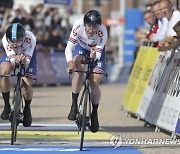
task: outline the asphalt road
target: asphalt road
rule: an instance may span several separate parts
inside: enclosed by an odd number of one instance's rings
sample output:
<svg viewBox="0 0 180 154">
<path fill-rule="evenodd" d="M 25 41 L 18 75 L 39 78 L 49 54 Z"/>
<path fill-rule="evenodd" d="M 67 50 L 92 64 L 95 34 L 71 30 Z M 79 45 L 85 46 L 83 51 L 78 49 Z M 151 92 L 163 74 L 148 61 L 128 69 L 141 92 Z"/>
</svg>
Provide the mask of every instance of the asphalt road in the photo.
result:
<svg viewBox="0 0 180 154">
<path fill-rule="evenodd" d="M 119 137 L 124 141 L 130 141 L 122 144 L 117 142 L 117 146 L 130 146 L 134 147 L 139 150 L 143 153 L 148 154 L 165 154 L 163 153 L 170 154 L 179 154 L 180 152 L 179 144 L 154 145 L 150 143 L 145 145 L 135 144 L 135 141 L 145 139 L 143 140 L 158 139 L 170 139 L 171 134 L 165 131 L 155 132 L 155 127 L 151 126 L 144 126 L 145 122 L 134 117 L 130 116 L 126 116 L 126 112 L 121 109 L 121 102 L 124 92 L 126 85 L 118 84 L 102 84 L 101 87 L 102 94 L 99 109 L 99 120 L 101 129 L 98 135 L 93 134 L 89 132 L 89 140 L 86 140 L 85 145 L 92 146 L 94 145 L 99 146 L 110 146 L 110 137 L 111 139 Z M 46 125 L 50 124 L 68 126 L 62 128 L 70 128 L 74 129 L 75 125 L 74 122 L 67 120 L 67 115 L 68 115 L 71 102 L 71 88 L 68 84 L 67 86 L 59 85 L 61 86 L 49 87 L 34 87 L 34 98 L 31 107 L 32 107 L 33 123 L 34 126 L 41 124 L 42 125 Z M 49 135 L 49 139 L 45 139 L 40 137 L 32 138 L 23 138 L 18 140 L 17 144 L 22 145 L 69 145 L 79 145 L 79 140 L 72 138 L 72 134 L 69 134 L 69 139 L 65 133 L 64 138 L 60 139 L 54 138 Z M 9 141 L 7 139 L 0 137 L 0 144 L 4 145 L 8 145 Z M 0 112 L 2 112 L 2 99 L 0 99 Z M 0 120 L 0 125 L 8 123 L 8 121 L 4 121 Z"/>
</svg>

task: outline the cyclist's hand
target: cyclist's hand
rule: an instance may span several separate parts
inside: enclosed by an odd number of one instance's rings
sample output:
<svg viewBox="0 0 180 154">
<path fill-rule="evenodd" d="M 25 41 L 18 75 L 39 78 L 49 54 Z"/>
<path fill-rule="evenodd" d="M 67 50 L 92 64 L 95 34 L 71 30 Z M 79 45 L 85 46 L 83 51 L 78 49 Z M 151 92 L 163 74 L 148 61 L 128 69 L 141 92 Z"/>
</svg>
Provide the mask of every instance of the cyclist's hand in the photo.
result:
<svg viewBox="0 0 180 154">
<path fill-rule="evenodd" d="M 73 61 L 69 61 L 68 64 L 69 65 L 67 69 L 67 73 L 70 74 L 72 74 L 75 69 L 74 62 Z"/>
<path fill-rule="evenodd" d="M 95 48 L 91 48 L 90 55 L 91 58 L 94 59 L 96 58 L 96 53 Z"/>
<path fill-rule="evenodd" d="M 26 64 L 26 58 L 22 53 L 20 56 L 20 60 L 21 64 Z"/>
<path fill-rule="evenodd" d="M 15 64 L 19 64 L 21 60 L 21 55 L 16 55 L 15 60 Z"/>
<path fill-rule="evenodd" d="M 12 64 L 12 68 L 15 69 L 16 65 L 16 63 L 17 62 L 13 61 L 10 63 Z"/>
<path fill-rule="evenodd" d="M 26 64 L 26 59 L 24 55 L 22 54 L 18 55 L 16 55 L 15 59 L 15 63 L 19 64 L 21 61 L 21 64 Z"/>
</svg>

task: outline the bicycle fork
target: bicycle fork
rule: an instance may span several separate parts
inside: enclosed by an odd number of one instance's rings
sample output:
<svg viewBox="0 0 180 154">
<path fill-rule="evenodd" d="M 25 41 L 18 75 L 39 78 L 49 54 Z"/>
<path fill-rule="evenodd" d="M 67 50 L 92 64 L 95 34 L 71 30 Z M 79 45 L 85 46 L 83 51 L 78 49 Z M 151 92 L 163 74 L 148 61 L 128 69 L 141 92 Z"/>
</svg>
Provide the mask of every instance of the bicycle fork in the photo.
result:
<svg viewBox="0 0 180 154">
<path fill-rule="evenodd" d="M 85 94 L 88 90 L 88 96 L 89 98 L 87 103 L 89 104 L 89 108 L 88 106 L 89 110 L 87 115 L 86 113 L 86 125 L 89 129 L 90 127 L 90 122 L 89 124 L 90 118 L 91 109 L 90 98 L 90 92 L 88 86 L 90 85 L 86 86 L 85 87 L 81 96 L 81 97 L 77 113 L 78 113 L 77 116 L 77 120 L 75 121 L 78 127 L 78 134 L 79 136 L 79 131 L 80 133 L 82 127 L 83 113 L 83 105 L 84 105 L 83 103 L 85 95 Z"/>
<path fill-rule="evenodd" d="M 22 101 L 21 89 L 18 87 L 16 87 L 14 93 L 13 103 L 11 105 L 11 110 L 9 120 L 11 123 L 12 121 L 13 116 L 12 118 L 15 108 L 15 95 L 17 89 L 19 92 L 19 97 L 20 99 L 19 100 L 16 105 L 17 105 L 16 108 L 17 113 L 16 114 L 17 120 L 17 124 L 24 122 L 23 121 L 24 116 L 22 112 L 23 108 L 23 106 L 22 107 L 21 104 L 22 103 L 22 106 L 23 104 L 24 103 L 20 102 L 19 101 Z"/>
</svg>

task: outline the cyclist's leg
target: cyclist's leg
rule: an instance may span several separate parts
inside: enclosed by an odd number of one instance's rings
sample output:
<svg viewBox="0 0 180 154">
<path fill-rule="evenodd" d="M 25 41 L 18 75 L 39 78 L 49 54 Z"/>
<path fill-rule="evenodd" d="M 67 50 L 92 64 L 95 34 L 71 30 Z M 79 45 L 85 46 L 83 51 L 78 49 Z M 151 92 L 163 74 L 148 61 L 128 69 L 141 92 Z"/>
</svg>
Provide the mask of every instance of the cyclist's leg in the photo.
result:
<svg viewBox="0 0 180 154">
<path fill-rule="evenodd" d="M 23 87 L 24 87 L 23 91 L 23 95 L 25 100 L 32 100 L 33 94 L 33 90 L 32 86 L 33 80 L 32 78 L 23 77 Z"/>
<path fill-rule="evenodd" d="M 3 77 L 0 81 L 2 95 L 5 105 L 4 104 L 4 109 L 1 115 L 1 119 L 6 120 L 10 119 L 9 118 L 10 108 L 9 97 L 10 99 L 10 82 L 8 77 Z M 10 73 L 12 69 L 12 68 L 11 64 L 6 55 L 5 55 L 1 58 L 0 67 L 1 73 L 2 75 L 6 75 L 10 74 Z"/>
<path fill-rule="evenodd" d="M 25 104 L 23 112 L 24 116 L 23 121 L 23 126 L 28 127 L 31 125 L 32 121 L 31 110 L 30 105 L 32 100 L 33 94 L 32 82 L 33 82 L 31 78 L 29 78 L 23 77 L 23 87 L 24 87 L 23 91 L 23 95 L 25 102 Z"/>
<path fill-rule="evenodd" d="M 90 126 L 91 131 L 95 133 L 96 132 L 99 130 L 98 113 L 97 110 L 98 112 L 98 106 L 100 101 L 101 93 L 99 86 L 102 79 L 102 75 L 98 74 L 93 74 L 90 76 L 90 80 L 91 96 L 92 105 L 93 107 L 91 117 L 91 128 Z M 96 66 L 93 68 L 93 72 L 99 72 L 103 73 L 105 69 L 105 49 L 104 47 L 103 52 L 101 58 L 98 62 Z"/>
<path fill-rule="evenodd" d="M 93 105 L 98 105 L 100 100 L 101 94 L 101 92 L 99 86 L 100 83 L 102 78 L 102 75 L 98 74 L 93 74 L 92 76 L 91 74 L 90 80 L 91 94 L 91 100 Z"/>
<path fill-rule="evenodd" d="M 23 96 L 25 101 L 25 105 L 23 113 L 24 115 L 23 122 L 23 126 L 25 127 L 29 127 L 31 125 L 32 121 L 31 110 L 30 106 L 33 96 L 33 87 L 32 89 L 33 78 L 34 80 L 37 73 L 37 65 L 36 52 L 37 54 L 36 50 L 35 50 L 32 57 L 31 61 L 27 70 L 26 71 L 26 77 L 23 77 L 23 88 L 24 86 L 23 92 Z"/>
<path fill-rule="evenodd" d="M 72 103 L 69 115 L 68 114 L 68 119 L 71 120 L 76 120 L 77 108 L 77 102 L 80 90 L 81 90 L 82 86 L 82 81 L 83 73 L 79 73 L 75 72 L 74 73 L 72 80 Z M 77 44 L 73 53 L 73 58 L 74 56 L 73 60 L 75 65 L 75 70 L 84 70 L 85 66 L 80 63 L 82 59 L 86 54 L 87 51 L 84 49 L 78 44 Z"/>
<path fill-rule="evenodd" d="M 91 95 L 92 108 L 91 119 L 91 125 L 90 130 L 95 133 L 96 132 L 99 130 L 98 112 L 98 107 L 101 95 L 101 92 L 99 86 L 100 83 L 102 78 L 102 75 L 96 74 L 92 74 L 94 75 L 91 75 L 90 79 Z"/>
<path fill-rule="evenodd" d="M 74 73 L 72 80 L 72 92 L 75 93 L 79 93 L 82 87 L 82 81 L 83 73 L 75 72 Z M 84 57 L 82 55 L 78 55 L 74 60 L 75 68 L 75 70 L 84 70 L 85 67 L 86 66 L 80 63 L 81 61 Z"/>
</svg>

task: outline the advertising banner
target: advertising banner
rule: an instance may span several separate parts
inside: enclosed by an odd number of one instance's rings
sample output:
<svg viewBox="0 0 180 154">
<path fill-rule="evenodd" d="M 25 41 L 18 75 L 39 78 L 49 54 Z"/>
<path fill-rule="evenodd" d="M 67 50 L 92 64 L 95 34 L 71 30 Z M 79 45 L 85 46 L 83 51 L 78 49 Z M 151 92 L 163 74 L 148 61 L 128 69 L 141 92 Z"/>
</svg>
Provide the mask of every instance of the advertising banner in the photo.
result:
<svg viewBox="0 0 180 154">
<path fill-rule="evenodd" d="M 140 67 L 142 63 L 143 63 L 145 58 L 143 58 L 147 56 L 147 53 L 142 50 L 143 47 L 141 47 L 138 53 L 138 55 L 135 62 L 130 76 L 126 87 L 125 92 L 123 96 L 122 103 L 123 106 L 127 109 L 128 106 L 130 101 L 131 101 L 131 99 L 133 96 L 137 87 L 139 80 L 139 76 L 137 75 L 141 75 L 142 71 L 141 67 Z"/>
<path fill-rule="evenodd" d="M 171 60 L 170 71 L 167 75 L 166 73 L 167 78 L 166 82 L 162 85 L 164 85 L 163 88 L 162 93 L 159 98 L 158 103 L 153 120 L 153 124 L 170 131 L 175 131 L 176 124 L 178 119 L 180 109 L 180 105 L 179 100 L 180 102 L 180 97 L 178 91 L 180 90 L 178 85 L 179 81 L 179 79 L 180 73 L 179 75 L 180 67 L 180 54 L 176 52 L 174 57 L 172 61 Z M 173 50 L 172 52 L 174 52 Z"/>
<path fill-rule="evenodd" d="M 162 93 L 163 83 L 164 83 L 166 79 L 166 75 L 169 69 L 169 63 L 167 63 L 169 56 L 170 58 L 171 52 L 165 52 L 167 53 L 161 52 L 159 55 L 154 68 L 152 72 L 151 76 L 149 80 L 143 96 L 137 113 L 143 119 L 149 122 L 150 123 L 152 123 L 153 119 L 155 113 L 159 98 Z"/>
<path fill-rule="evenodd" d="M 71 1 L 72 0 L 44 0 L 45 5 L 46 4 L 50 4 L 61 5 L 70 5 Z"/>
<path fill-rule="evenodd" d="M 39 85 L 46 84 L 54 84 L 58 83 L 58 81 L 56 77 L 55 71 L 53 69 L 52 64 L 50 60 L 50 54 L 46 54 L 41 52 L 38 52 L 37 55 L 37 63 L 38 67 L 37 74 L 37 82 L 34 82 L 34 84 L 41 84 Z"/>
<path fill-rule="evenodd" d="M 128 82 L 122 101 L 123 106 L 124 106 L 128 111 L 130 107 L 134 97 L 135 93 L 136 92 L 140 81 L 142 77 L 143 73 L 144 72 L 147 61 L 151 61 L 151 59 L 149 59 L 150 53 L 150 49 L 152 48 L 148 47 L 142 46 L 139 51 L 134 65 L 129 79 Z"/>
<path fill-rule="evenodd" d="M 140 80 L 137 86 L 135 93 L 131 102 L 128 110 L 133 113 L 137 113 L 138 108 L 140 104 L 142 98 L 144 94 L 144 92 L 146 88 L 151 74 L 153 69 L 159 53 L 157 49 L 158 48 L 154 48 L 146 47 L 147 48 L 143 48 L 144 52 L 147 52 L 147 57 L 144 62 L 141 66 L 143 70 L 141 75 Z"/>
<path fill-rule="evenodd" d="M 54 52 L 53 54 L 52 52 L 50 57 L 53 68 L 54 72 L 55 70 L 56 77 L 58 81 L 58 83 L 63 84 L 70 84 L 71 82 L 71 78 L 67 73 L 67 66 L 68 66 L 66 61 L 64 52 Z"/>
</svg>

